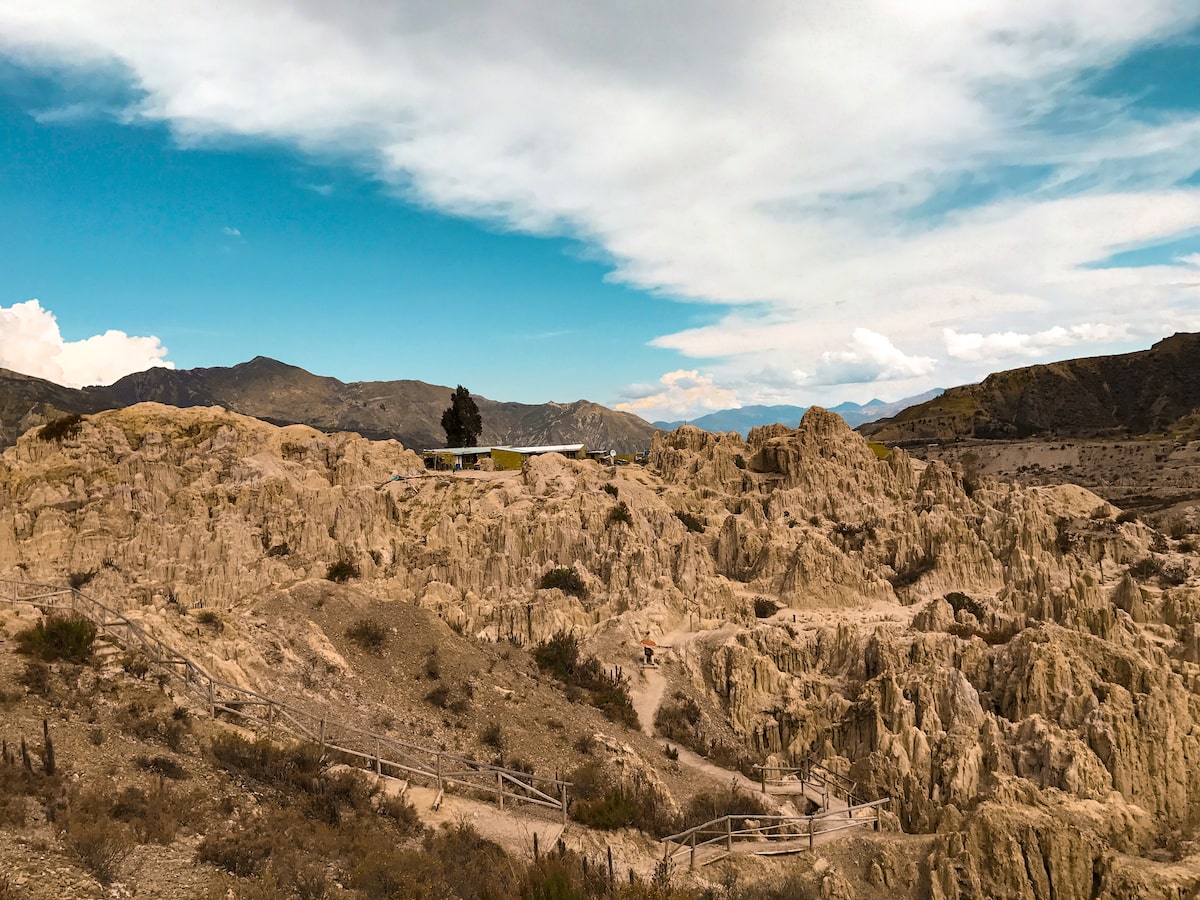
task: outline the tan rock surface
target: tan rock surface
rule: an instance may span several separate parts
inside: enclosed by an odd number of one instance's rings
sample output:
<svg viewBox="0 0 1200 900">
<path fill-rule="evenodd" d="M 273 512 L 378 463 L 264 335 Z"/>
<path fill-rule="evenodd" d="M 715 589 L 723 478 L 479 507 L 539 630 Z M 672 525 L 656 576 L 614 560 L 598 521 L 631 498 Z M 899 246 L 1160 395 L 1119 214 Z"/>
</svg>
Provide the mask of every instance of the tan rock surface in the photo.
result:
<svg viewBox="0 0 1200 900">
<path fill-rule="evenodd" d="M 817 756 L 853 776 L 863 797 L 891 795 L 894 820 L 905 832 L 939 836 L 907 864 L 926 868 L 931 896 L 1130 896 L 1131 885 L 1195 887 L 1199 873 L 1179 852 L 1171 862 L 1150 857 L 1186 845 L 1200 809 L 1200 593 L 1190 576 L 1177 585 L 1126 571 L 1147 555 L 1169 565 L 1190 565 L 1177 551 L 1151 552 L 1153 531 L 1136 523 L 1117 524 L 1100 499 L 1078 488 L 1029 488 L 991 480 L 969 483 L 942 462 L 920 463 L 897 451 L 883 461 L 837 417 L 814 408 L 795 431 L 757 428 L 747 440 L 685 428 L 656 437 L 648 467 L 607 468 L 546 455 L 516 473 L 425 474 L 417 457 L 397 444 L 269 425 L 215 409 L 185 410 L 145 405 L 89 417 L 78 435 L 59 444 L 27 434 L 0 461 L 0 573 L 39 581 L 91 576 L 86 592 L 122 602 L 155 631 L 179 634 L 170 599 L 229 610 L 230 632 L 202 644 L 221 676 L 254 686 L 319 661 L 330 682 L 363 675 L 304 597 L 338 559 L 358 566 L 357 591 L 372 601 L 411 601 L 466 636 L 530 644 L 573 628 L 606 663 L 633 668 L 646 633 L 673 645 L 646 714 L 681 690 L 701 701 L 702 751 L 723 743 L 754 759 Z M 830 896 L 869 896 L 888 868 L 877 862 L 817 879 Z M 573 566 L 587 588 L 582 597 L 538 587 L 543 573 Z M 270 633 L 288 629 L 289 641 L 269 640 L 239 615 L 270 608 Z M 680 512 L 704 526 L 691 531 Z"/>
</svg>

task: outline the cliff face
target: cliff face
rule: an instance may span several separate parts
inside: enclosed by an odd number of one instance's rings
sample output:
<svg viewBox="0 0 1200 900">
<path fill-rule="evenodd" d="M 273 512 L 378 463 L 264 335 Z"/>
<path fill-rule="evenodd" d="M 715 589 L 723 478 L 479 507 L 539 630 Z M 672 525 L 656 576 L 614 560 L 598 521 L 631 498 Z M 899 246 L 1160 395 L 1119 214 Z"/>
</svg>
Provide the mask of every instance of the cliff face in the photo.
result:
<svg viewBox="0 0 1200 900">
<path fill-rule="evenodd" d="M 921 863 L 932 897 L 1120 897 L 1161 884 L 1195 885 L 1197 872 L 1151 861 L 1188 842 L 1200 799 L 1200 591 L 1190 577 L 1175 585 L 1125 574 L 1129 564 L 1148 556 L 1153 532 L 1136 522 L 1118 524 L 1099 498 L 1079 488 L 1025 488 L 995 481 L 972 485 L 941 463 L 923 464 L 896 450 L 883 461 L 835 415 L 813 408 L 795 432 L 778 425 L 753 431 L 746 440 L 687 428 L 655 437 L 649 466 L 611 468 L 549 456 L 530 460 L 522 472 L 434 476 L 399 444 L 269 425 L 215 408 L 179 410 L 146 404 L 92 416 L 60 443 L 25 434 L 0 462 L 0 573 L 44 581 L 95 572 L 86 591 L 139 604 L 174 599 L 238 609 L 245 600 L 326 572 L 339 559 L 358 566 L 361 588 L 380 598 L 413 600 L 469 635 L 534 642 L 570 626 L 604 659 L 628 664 L 646 631 L 672 644 L 671 685 L 705 701 L 708 733 L 729 735 L 745 753 L 777 761 L 814 752 L 855 779 L 866 796 L 892 795 L 896 827 L 938 836 Z M 587 589 L 582 597 L 538 588 L 542 574 L 562 565 L 575 568 Z M 1188 559 L 1169 553 L 1151 558 L 1187 565 Z"/>
</svg>

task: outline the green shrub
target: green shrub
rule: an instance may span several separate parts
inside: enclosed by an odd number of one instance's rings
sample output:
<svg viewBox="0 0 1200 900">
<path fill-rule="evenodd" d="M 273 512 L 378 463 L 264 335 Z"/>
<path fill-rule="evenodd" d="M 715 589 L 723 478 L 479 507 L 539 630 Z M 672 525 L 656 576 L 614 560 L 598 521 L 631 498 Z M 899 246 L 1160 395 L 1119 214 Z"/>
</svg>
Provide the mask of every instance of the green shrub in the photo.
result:
<svg viewBox="0 0 1200 900">
<path fill-rule="evenodd" d="M 1129 566 L 1129 574 L 1134 578 L 1140 580 L 1146 580 L 1157 576 L 1161 574 L 1163 570 L 1163 563 L 1159 558 L 1148 556 L 1140 560 Z"/>
<path fill-rule="evenodd" d="M 18 651 L 27 655 L 36 656 L 47 662 L 59 660 L 81 663 L 90 660 L 97 631 L 96 625 L 83 616 L 75 614 L 65 615 L 53 613 L 30 628 L 17 633 L 15 637 Z"/>
<path fill-rule="evenodd" d="M 540 670 L 551 673 L 566 686 L 569 699 L 573 690 L 587 695 L 588 701 L 612 721 L 622 723 L 634 728 L 638 727 L 638 719 L 629 694 L 628 683 L 618 668 L 609 674 L 595 657 L 580 659 L 578 639 L 570 632 L 560 631 L 534 649 L 534 658 Z"/>
<path fill-rule="evenodd" d="M 380 654 L 388 641 L 388 631 L 383 625 L 374 620 L 364 618 L 356 621 L 344 632 L 347 638 L 365 651 Z"/>
<path fill-rule="evenodd" d="M 185 769 L 176 761 L 170 757 L 159 755 L 148 757 L 144 755 L 136 755 L 133 760 L 134 764 L 138 769 L 174 780 L 183 780 L 188 777 Z"/>
<path fill-rule="evenodd" d="M 605 830 L 633 827 L 659 837 L 677 829 L 678 821 L 672 814 L 667 800 L 654 784 L 637 775 L 626 782 L 619 782 L 597 763 L 589 762 L 572 772 L 568 779 L 574 786 L 576 799 L 571 809 L 572 816 L 588 827 Z"/>
<path fill-rule="evenodd" d="M 94 569 L 84 572 L 76 572 L 68 574 L 68 584 L 74 590 L 80 590 L 93 580 L 98 573 L 98 570 Z"/>
<path fill-rule="evenodd" d="M 609 526 L 616 524 L 625 524 L 632 525 L 633 520 L 632 515 L 625 501 L 619 501 L 615 506 L 610 509 L 606 521 Z"/>
<path fill-rule="evenodd" d="M 703 533 L 704 529 L 703 523 L 695 516 L 685 511 L 676 511 L 674 514 L 679 521 L 686 527 L 689 532 L 696 533 Z"/>
<path fill-rule="evenodd" d="M 563 593 L 583 599 L 587 597 L 587 589 L 581 577 L 575 569 L 575 567 L 556 567 L 542 575 L 539 584 L 540 589 L 560 589 Z"/>
<path fill-rule="evenodd" d="M 655 717 L 655 724 L 660 733 L 671 739 L 692 747 L 702 718 L 700 706 L 695 700 L 679 691 L 672 698 L 660 704 Z"/>
<path fill-rule="evenodd" d="M 616 485 L 609 483 L 605 483 L 602 487 L 604 492 L 615 498 L 618 496 L 619 491 Z"/>
<path fill-rule="evenodd" d="M 484 745 L 489 746 L 497 750 L 502 750 L 505 744 L 504 734 L 502 726 L 498 723 L 490 723 L 480 732 L 480 740 Z"/>
<path fill-rule="evenodd" d="M 37 435 L 40 440 L 48 442 L 53 441 L 60 443 L 64 440 L 77 436 L 81 429 L 83 418 L 80 414 L 68 414 L 68 415 L 55 419 L 42 426 Z"/>
<path fill-rule="evenodd" d="M 290 548 L 288 542 L 285 541 L 278 544 L 273 545 L 266 551 L 266 556 L 272 558 L 284 557 L 290 554 Z"/>
<path fill-rule="evenodd" d="M 927 553 L 908 564 L 897 569 L 888 579 L 894 588 L 901 588 L 913 585 L 936 567 L 936 556 Z"/>
<path fill-rule="evenodd" d="M 271 857 L 276 847 L 277 837 L 270 828 L 270 824 L 259 820 L 253 820 L 236 830 L 229 832 L 210 830 L 198 846 L 197 855 L 199 861 L 209 863 L 240 877 L 249 877 L 259 873 Z"/>
<path fill-rule="evenodd" d="M 769 618 L 777 613 L 782 607 L 778 601 L 762 596 L 756 596 L 754 599 L 754 611 L 756 618 Z"/>
<path fill-rule="evenodd" d="M 332 563 L 328 566 L 326 579 L 339 584 L 344 583 L 351 579 L 358 579 L 361 573 L 359 567 L 349 559 L 342 558 Z"/>
<path fill-rule="evenodd" d="M 1175 586 L 1182 585 L 1187 581 L 1189 574 L 1187 567 L 1183 565 L 1164 565 L 1161 572 L 1161 577 L 1164 582 L 1170 585 Z"/>
<path fill-rule="evenodd" d="M 741 470 L 745 470 L 747 466 L 746 460 L 742 454 L 736 454 L 733 461 L 736 467 Z"/>
<path fill-rule="evenodd" d="M 692 798 L 683 812 L 679 828 L 686 829 L 725 816 L 738 816 L 733 825 L 735 830 L 743 828 L 745 819 L 772 814 L 771 810 L 766 806 L 757 794 L 731 786 L 726 790 L 715 792 L 701 792 Z"/>
<path fill-rule="evenodd" d="M 196 617 L 196 621 L 200 624 L 211 628 L 218 633 L 224 631 L 224 623 L 220 616 L 215 612 L 211 610 L 201 610 Z"/>
<path fill-rule="evenodd" d="M 981 620 L 989 613 L 986 605 L 961 592 L 950 592 L 943 597 L 951 606 L 955 613 L 965 610 L 977 619 Z"/>
<path fill-rule="evenodd" d="M 579 653 L 579 642 L 577 637 L 569 631 L 561 630 L 548 639 L 538 644 L 534 651 L 535 662 L 540 670 L 547 672 L 566 682 L 573 676 Z"/>
<path fill-rule="evenodd" d="M 451 704 L 451 690 L 448 685 L 440 684 L 428 693 L 425 697 L 425 701 L 436 707 L 444 709 L 448 708 Z"/>
</svg>

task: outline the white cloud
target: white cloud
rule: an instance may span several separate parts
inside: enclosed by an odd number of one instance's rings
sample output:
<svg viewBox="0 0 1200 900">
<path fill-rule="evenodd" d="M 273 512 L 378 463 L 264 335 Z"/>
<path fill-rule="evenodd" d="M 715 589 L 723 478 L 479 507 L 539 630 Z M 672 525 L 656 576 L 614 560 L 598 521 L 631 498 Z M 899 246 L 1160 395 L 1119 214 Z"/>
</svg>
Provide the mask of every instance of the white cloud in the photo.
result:
<svg viewBox="0 0 1200 900">
<path fill-rule="evenodd" d="M 222 232 L 225 236 L 233 238 L 241 238 L 242 234 L 238 228 L 231 226 L 224 226 Z"/>
<path fill-rule="evenodd" d="M 948 353 L 955 358 L 976 361 L 990 361 L 1017 356 L 1038 357 L 1055 348 L 1065 348 L 1079 343 L 1102 344 L 1126 340 L 1130 337 L 1128 327 L 1086 323 L 1068 328 L 1057 326 L 1038 333 L 1026 334 L 1011 331 L 985 335 L 978 333 L 961 333 L 951 329 L 945 329 L 943 335 Z"/>
<path fill-rule="evenodd" d="M 1195 321 L 1197 269 L 1185 261 L 1134 269 L 1087 268 L 1113 252 L 1200 228 L 1200 191 L 1179 187 L 1200 157 L 1200 114 L 1180 109 L 1167 116 L 1142 115 L 1130 101 L 1089 95 L 1087 81 L 1129 53 L 1180 34 L 1200 22 L 1200 6 L 1184 0 L 932 0 L 920 3 L 696 4 L 685 11 L 669 2 L 398 4 L 376 0 L 347 5 L 295 0 L 220 5 L 191 0 L 170 4 L 46 0 L 0 7 L 0 47 L 34 65 L 125 67 L 140 94 L 129 118 L 168 122 L 184 144 L 250 136 L 351 156 L 418 203 L 534 233 L 570 233 L 604 250 L 618 280 L 698 301 L 733 304 L 734 310 L 715 325 L 660 336 L 654 343 L 689 356 L 719 360 L 712 370 L 719 384 L 742 384 L 754 370 L 810 371 L 805 390 L 832 377 L 889 377 L 897 388 L 921 390 L 936 357 L 942 380 L 980 375 L 984 352 L 1023 359 L 1052 340 L 1003 342 L 992 335 L 1038 335 L 1101 321 L 1133 339 L 1152 338 L 1151 327 Z M 960 185 L 993 184 L 996 198 L 967 211 L 915 221 L 911 210 Z M 977 355 L 946 356 L 945 332 L 981 336 Z M 863 345 L 854 330 L 866 327 L 905 353 Z M 1115 338 L 1096 335 L 1077 342 L 1100 349 Z M 1024 184 L 1009 183 L 1014 171 L 1043 173 Z"/>
<path fill-rule="evenodd" d="M 826 385 L 854 384 L 911 378 L 930 374 L 937 362 L 932 358 L 907 355 L 893 345 L 887 337 L 865 328 L 858 328 L 853 331 L 851 349 L 844 351 L 827 351 L 822 354 L 816 377 L 819 383 Z"/>
<path fill-rule="evenodd" d="M 37 299 L 0 308 L 0 367 L 72 387 L 111 383 L 128 374 L 156 366 L 175 367 L 165 358 L 167 351 L 156 337 L 130 336 L 121 331 L 113 330 L 78 341 L 64 341 L 53 313 L 41 307 Z"/>
<path fill-rule="evenodd" d="M 697 370 L 678 370 L 662 375 L 657 386 L 645 385 L 631 385 L 626 390 L 626 395 L 635 398 L 616 404 L 616 409 L 636 413 L 650 420 L 657 420 L 665 417 L 690 418 L 701 412 L 740 406 L 735 391 L 717 386 L 710 374 L 702 374 Z"/>
</svg>

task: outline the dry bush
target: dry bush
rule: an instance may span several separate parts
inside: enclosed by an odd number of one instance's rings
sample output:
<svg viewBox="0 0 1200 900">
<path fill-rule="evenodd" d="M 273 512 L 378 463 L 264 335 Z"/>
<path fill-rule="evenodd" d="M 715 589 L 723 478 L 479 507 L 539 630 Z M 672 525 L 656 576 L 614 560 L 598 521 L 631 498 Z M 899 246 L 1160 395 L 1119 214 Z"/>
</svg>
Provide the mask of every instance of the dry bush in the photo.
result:
<svg viewBox="0 0 1200 900">
<path fill-rule="evenodd" d="M 127 826 L 111 819 L 108 800 L 99 791 L 86 790 L 73 793 L 69 799 L 65 811 L 59 814 L 58 821 L 62 829 L 64 843 L 77 860 L 103 884 L 107 885 L 117 879 L 122 864 L 133 848 L 134 843 Z"/>
<path fill-rule="evenodd" d="M 173 708 L 169 713 L 143 701 L 135 700 L 128 703 L 117 712 L 116 721 L 125 733 L 144 741 L 158 741 L 173 751 L 178 752 L 182 750 L 185 737 L 190 731 L 190 725 L 187 719 L 186 710 L 182 708 Z"/>
<path fill-rule="evenodd" d="M 181 792 L 167 784 L 160 776 L 146 789 L 131 786 L 124 789 L 117 797 L 110 810 L 110 818 L 129 825 L 139 843 L 171 844 L 179 828 L 194 809 L 200 797 Z"/>
<path fill-rule="evenodd" d="M 49 698 L 53 692 L 52 674 L 49 666 L 38 660 L 27 660 L 22 673 L 18 678 L 18 682 L 25 687 L 32 694 L 45 698 Z"/>
<path fill-rule="evenodd" d="M 373 619 L 360 619 L 351 625 L 345 632 L 347 638 L 365 651 L 375 653 L 381 653 L 388 640 L 388 633 L 386 627 Z"/>
</svg>

